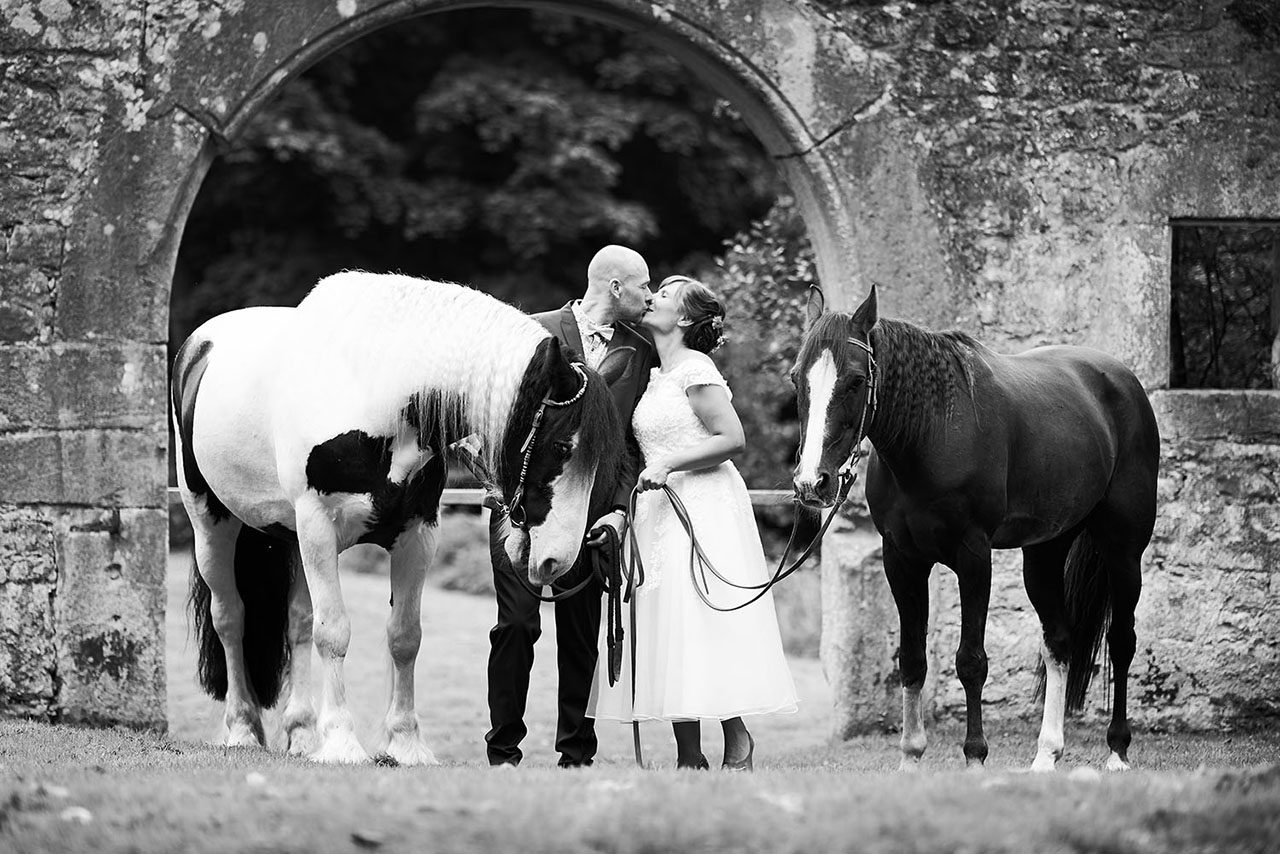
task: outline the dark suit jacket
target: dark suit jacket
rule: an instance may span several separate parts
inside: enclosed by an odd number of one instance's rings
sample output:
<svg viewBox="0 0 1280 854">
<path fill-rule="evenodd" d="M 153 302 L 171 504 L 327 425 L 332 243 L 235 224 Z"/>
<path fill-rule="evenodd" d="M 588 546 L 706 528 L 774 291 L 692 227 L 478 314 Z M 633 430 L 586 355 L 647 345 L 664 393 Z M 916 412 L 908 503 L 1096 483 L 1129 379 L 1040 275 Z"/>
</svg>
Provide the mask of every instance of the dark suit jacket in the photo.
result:
<svg viewBox="0 0 1280 854">
<path fill-rule="evenodd" d="M 651 368 L 657 365 L 657 356 L 651 341 L 645 332 L 621 322 L 614 323 L 614 333 L 606 348 L 605 360 L 624 358 L 623 354 L 629 355 L 620 373 L 610 384 L 610 390 L 619 416 L 624 426 L 628 451 L 633 457 L 633 464 L 625 466 L 613 495 L 612 506 L 625 509 L 638 477 L 639 450 L 631 426 L 632 415 L 636 404 L 647 386 Z M 562 344 L 567 345 L 580 355 L 585 352 L 571 302 L 558 310 L 534 314 L 531 316 L 549 330 Z"/>
</svg>

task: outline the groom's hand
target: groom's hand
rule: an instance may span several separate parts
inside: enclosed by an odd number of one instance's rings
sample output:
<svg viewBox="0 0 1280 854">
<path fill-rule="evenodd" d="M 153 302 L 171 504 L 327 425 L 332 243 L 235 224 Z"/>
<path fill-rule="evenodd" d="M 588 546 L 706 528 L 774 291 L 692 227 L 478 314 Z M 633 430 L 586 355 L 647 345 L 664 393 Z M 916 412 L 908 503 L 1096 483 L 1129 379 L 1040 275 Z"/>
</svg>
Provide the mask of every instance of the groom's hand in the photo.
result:
<svg viewBox="0 0 1280 854">
<path fill-rule="evenodd" d="M 606 543 L 606 534 L 600 530 L 603 526 L 612 528 L 620 540 L 625 531 L 626 523 L 626 514 L 619 510 L 614 510 L 597 521 L 589 530 L 589 534 L 585 544 L 590 547 L 603 547 Z"/>
</svg>

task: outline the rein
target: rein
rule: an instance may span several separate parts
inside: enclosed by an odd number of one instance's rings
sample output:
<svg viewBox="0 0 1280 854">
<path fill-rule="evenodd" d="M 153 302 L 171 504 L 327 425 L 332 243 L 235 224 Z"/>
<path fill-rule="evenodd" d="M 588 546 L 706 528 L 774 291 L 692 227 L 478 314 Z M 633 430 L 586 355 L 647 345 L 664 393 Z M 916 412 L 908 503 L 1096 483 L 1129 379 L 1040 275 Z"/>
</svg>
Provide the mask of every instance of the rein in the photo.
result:
<svg viewBox="0 0 1280 854">
<path fill-rule="evenodd" d="M 761 584 L 745 585 L 732 581 L 720 573 L 704 552 L 694 530 L 690 515 L 677 494 L 667 485 L 662 488 L 690 542 L 689 569 L 694 588 L 705 605 L 715 611 L 730 612 L 742 609 L 759 600 L 777 584 L 802 567 L 812 555 L 847 498 L 857 478 L 856 465 L 864 455 L 861 447 L 868 427 L 878 408 L 878 366 L 871 344 L 849 336 L 848 342 L 864 350 L 868 357 L 867 391 L 858 427 L 856 440 L 848 458 L 839 470 L 839 484 L 834 504 L 817 532 L 803 552 L 788 566 L 787 559 L 794 547 L 799 525 L 799 517 L 794 518 L 791 533 L 777 568 L 769 579 Z M 757 592 L 744 602 L 733 606 L 722 607 L 711 601 L 707 570 L 721 582 L 735 589 Z M 638 547 L 632 546 L 631 557 L 643 574 Z M 631 494 L 629 514 L 633 520 L 638 489 Z M 701 585 L 699 585 L 699 569 L 701 569 Z"/>
</svg>

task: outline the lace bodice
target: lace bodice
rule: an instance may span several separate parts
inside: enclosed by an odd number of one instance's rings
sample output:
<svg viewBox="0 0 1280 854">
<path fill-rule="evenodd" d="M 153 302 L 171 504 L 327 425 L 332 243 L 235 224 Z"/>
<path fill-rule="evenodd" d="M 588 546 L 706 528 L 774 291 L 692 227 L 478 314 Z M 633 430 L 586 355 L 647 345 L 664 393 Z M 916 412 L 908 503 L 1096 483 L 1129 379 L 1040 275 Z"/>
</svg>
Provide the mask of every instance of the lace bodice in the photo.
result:
<svg viewBox="0 0 1280 854">
<path fill-rule="evenodd" d="M 632 423 L 634 432 L 645 460 L 651 461 L 671 452 L 685 449 L 707 438 L 711 435 L 692 408 L 687 396 L 687 389 L 700 385 L 719 385 L 729 391 L 726 381 L 713 364 L 701 358 L 688 358 L 666 373 L 657 368 L 653 368 L 648 386 L 635 408 Z"/>
</svg>

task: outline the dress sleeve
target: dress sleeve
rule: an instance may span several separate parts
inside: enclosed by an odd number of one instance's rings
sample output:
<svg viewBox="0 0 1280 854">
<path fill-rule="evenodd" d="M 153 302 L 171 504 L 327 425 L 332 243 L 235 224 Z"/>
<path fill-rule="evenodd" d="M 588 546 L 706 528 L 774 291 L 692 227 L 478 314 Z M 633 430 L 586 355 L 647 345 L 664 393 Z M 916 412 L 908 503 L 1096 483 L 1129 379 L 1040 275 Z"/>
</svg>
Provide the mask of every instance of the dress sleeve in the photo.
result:
<svg viewBox="0 0 1280 854">
<path fill-rule="evenodd" d="M 682 389 L 687 393 L 690 388 L 702 385 L 713 385 L 723 387 L 732 400 L 732 393 L 726 381 L 714 364 L 698 359 L 690 359 L 682 367 L 679 379 Z"/>
</svg>

